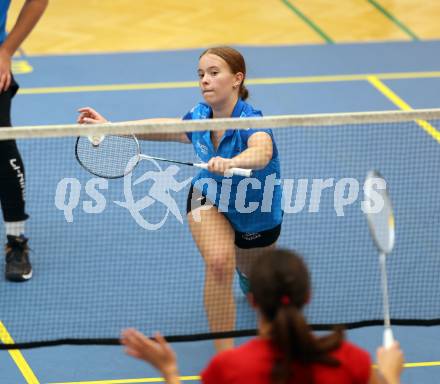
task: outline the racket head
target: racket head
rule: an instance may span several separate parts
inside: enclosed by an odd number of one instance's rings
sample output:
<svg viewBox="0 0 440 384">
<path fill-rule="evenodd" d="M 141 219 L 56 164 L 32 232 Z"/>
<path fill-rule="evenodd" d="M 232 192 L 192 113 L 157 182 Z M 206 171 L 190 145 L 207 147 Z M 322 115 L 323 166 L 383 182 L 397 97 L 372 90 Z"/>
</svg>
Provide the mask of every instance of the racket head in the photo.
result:
<svg viewBox="0 0 440 384">
<path fill-rule="evenodd" d="M 114 179 L 121 178 L 132 172 L 140 160 L 140 148 L 139 143 L 134 135 L 125 135 L 123 136 L 111 135 L 101 137 L 99 143 L 87 137 L 81 136 L 77 138 L 75 146 L 75 155 L 77 160 L 82 167 L 90 173 L 96 176 L 108 179 Z"/>
<path fill-rule="evenodd" d="M 393 249 L 395 240 L 395 222 L 392 204 L 389 195 L 388 186 L 384 178 L 379 172 L 374 170 L 369 172 L 365 180 L 364 189 L 365 201 L 367 204 L 364 211 L 368 224 L 371 236 L 376 246 L 381 253 L 388 255 Z"/>
</svg>

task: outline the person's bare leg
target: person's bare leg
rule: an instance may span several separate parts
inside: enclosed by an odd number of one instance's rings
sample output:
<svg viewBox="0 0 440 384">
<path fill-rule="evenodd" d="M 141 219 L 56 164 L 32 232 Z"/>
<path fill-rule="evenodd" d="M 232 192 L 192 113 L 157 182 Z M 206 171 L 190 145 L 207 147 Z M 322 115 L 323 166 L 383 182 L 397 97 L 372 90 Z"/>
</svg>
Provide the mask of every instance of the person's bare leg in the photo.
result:
<svg viewBox="0 0 440 384">
<path fill-rule="evenodd" d="M 205 280 L 204 299 L 206 312 L 211 331 L 216 332 L 230 331 L 234 329 L 235 325 L 236 310 L 233 294 L 233 281 L 235 265 L 235 252 L 234 243 L 235 237 L 233 229 L 225 217 L 214 207 L 207 210 L 205 206 L 194 210 L 187 215 L 190 229 L 195 242 L 205 262 Z M 234 347 L 233 339 L 219 339 L 214 341 L 216 350 L 221 351 Z M 196 220 L 197 216 L 201 220 Z"/>
</svg>

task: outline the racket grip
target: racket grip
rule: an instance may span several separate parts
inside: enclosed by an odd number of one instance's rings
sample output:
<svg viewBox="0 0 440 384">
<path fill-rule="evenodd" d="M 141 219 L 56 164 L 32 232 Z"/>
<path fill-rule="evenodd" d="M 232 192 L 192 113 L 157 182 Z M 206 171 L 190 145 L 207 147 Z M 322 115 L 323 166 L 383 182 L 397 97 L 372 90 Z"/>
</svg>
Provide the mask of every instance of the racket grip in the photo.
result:
<svg viewBox="0 0 440 384">
<path fill-rule="evenodd" d="M 234 175 L 248 177 L 250 177 L 252 173 L 252 170 L 250 169 L 236 168 L 232 168 L 224 174 L 227 176 L 232 175 Z"/>
<path fill-rule="evenodd" d="M 390 327 L 386 327 L 384 330 L 383 337 L 383 344 L 384 348 L 388 349 L 389 348 L 394 344 L 394 338 L 392 330 Z"/>
<path fill-rule="evenodd" d="M 225 176 L 229 177 L 235 175 L 239 176 L 250 177 L 252 173 L 251 169 L 236 168 L 232 168 L 225 172 Z M 198 163 L 196 164 L 192 164 L 196 167 L 208 170 L 208 164 L 206 163 Z"/>
</svg>

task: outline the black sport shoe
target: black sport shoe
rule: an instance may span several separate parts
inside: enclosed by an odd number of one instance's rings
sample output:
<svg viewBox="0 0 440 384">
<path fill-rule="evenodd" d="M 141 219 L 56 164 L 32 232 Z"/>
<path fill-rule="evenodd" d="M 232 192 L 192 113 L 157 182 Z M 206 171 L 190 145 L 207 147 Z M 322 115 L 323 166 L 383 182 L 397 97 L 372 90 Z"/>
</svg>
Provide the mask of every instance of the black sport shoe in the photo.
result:
<svg viewBox="0 0 440 384">
<path fill-rule="evenodd" d="M 28 239 L 22 235 L 18 237 L 16 236 L 7 235 L 7 239 L 8 241 L 5 247 L 6 257 L 5 276 L 7 280 L 16 282 L 27 281 L 32 277 L 32 267 L 30 263 L 28 255 L 29 253 L 29 248 L 27 244 Z"/>
</svg>

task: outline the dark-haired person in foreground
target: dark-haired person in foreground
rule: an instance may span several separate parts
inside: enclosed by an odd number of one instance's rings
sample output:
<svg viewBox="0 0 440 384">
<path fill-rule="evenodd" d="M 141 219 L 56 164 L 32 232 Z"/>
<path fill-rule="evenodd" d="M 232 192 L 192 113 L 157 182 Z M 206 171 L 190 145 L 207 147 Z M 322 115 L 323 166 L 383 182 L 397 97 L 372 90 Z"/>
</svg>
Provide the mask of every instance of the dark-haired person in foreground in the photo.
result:
<svg viewBox="0 0 440 384">
<path fill-rule="evenodd" d="M 342 331 L 336 331 L 326 336 L 318 337 L 313 334 L 302 313 L 303 306 L 310 300 L 310 282 L 308 270 L 301 258 L 291 251 L 283 250 L 268 250 L 253 264 L 250 275 L 250 292 L 248 296 L 250 302 L 259 315 L 258 337 L 236 348 L 220 353 L 213 358 L 201 375 L 201 381 L 205 384 L 230 384 L 234 383 L 273 384 L 309 383 L 330 384 L 371 384 L 382 383 L 395 384 L 400 382 L 400 375 L 403 368 L 403 354 L 396 342 L 389 350 L 382 347 L 377 350 L 378 371 L 373 369 L 371 359 L 367 352 L 345 340 Z M 148 362 L 161 372 L 167 383 L 180 383 L 176 358 L 169 344 L 157 333 L 155 342 L 132 328 L 123 332 L 122 341 L 128 354 Z"/>
</svg>

